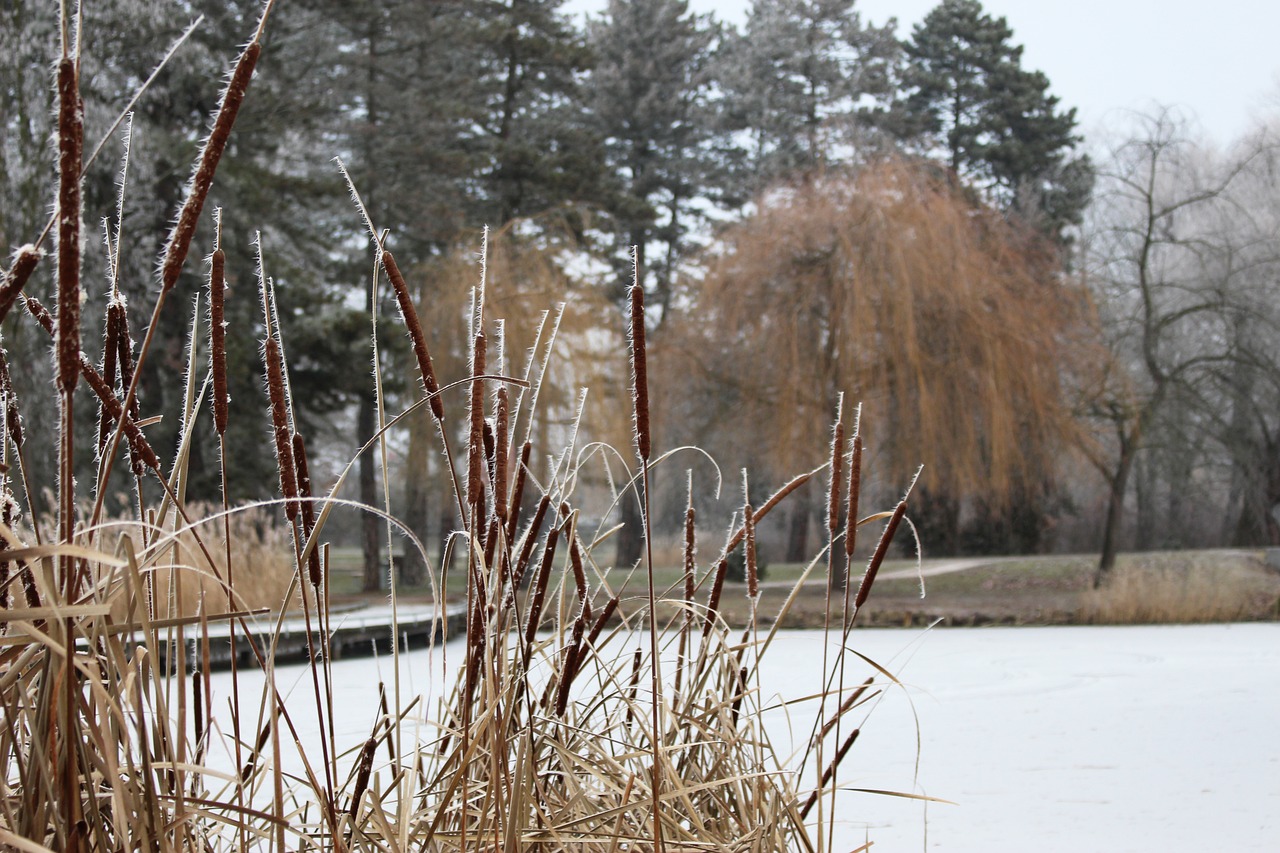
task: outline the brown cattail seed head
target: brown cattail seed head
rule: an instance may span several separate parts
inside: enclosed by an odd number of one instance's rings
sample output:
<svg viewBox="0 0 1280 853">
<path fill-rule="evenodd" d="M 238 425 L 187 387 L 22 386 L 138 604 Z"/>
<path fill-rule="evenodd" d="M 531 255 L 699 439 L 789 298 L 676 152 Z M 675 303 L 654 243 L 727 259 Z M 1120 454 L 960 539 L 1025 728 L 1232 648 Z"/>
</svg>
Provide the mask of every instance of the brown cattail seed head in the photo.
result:
<svg viewBox="0 0 1280 853">
<path fill-rule="evenodd" d="M 260 44 L 255 41 L 246 48 L 239 58 L 225 93 L 212 130 L 205 143 L 186 198 L 168 242 L 161 268 L 162 290 L 167 293 L 176 284 L 190 247 L 203 206 L 209 192 L 220 159 L 227 145 L 236 116 L 244 98 L 261 50 Z"/>
<path fill-rule="evenodd" d="M 691 500 L 686 512 L 685 522 L 684 565 L 684 597 L 686 602 L 693 600 L 695 589 L 696 555 L 696 514 Z"/>
<path fill-rule="evenodd" d="M 897 528 L 907 509 L 907 501 L 900 501 L 886 526 L 861 583 L 855 601 L 855 607 L 861 607 L 866 601 L 879 568 L 886 555 Z"/>
<path fill-rule="evenodd" d="M 641 459 L 646 461 L 650 458 L 651 446 L 645 334 L 643 290 L 638 280 L 630 289 L 630 334 L 633 375 L 633 396 L 636 444 Z"/>
<path fill-rule="evenodd" d="M 314 505 L 311 499 L 313 495 L 305 444 L 302 435 L 295 432 L 292 436 L 293 459 L 295 464 L 300 502 L 300 512 L 303 523 L 304 538 L 310 539 L 316 524 Z M 322 569 L 319 548 L 313 544 L 308 557 L 308 577 L 314 588 L 319 589 L 322 582 Z"/>
<path fill-rule="evenodd" d="M 504 526 L 507 520 L 508 454 L 509 404 L 508 391 L 505 385 L 501 385 L 498 389 L 496 396 L 495 425 L 495 458 L 493 482 L 494 494 L 494 514 Z"/>
<path fill-rule="evenodd" d="M 291 521 L 295 519 L 298 513 L 296 470 L 292 455 L 291 431 L 288 420 L 282 361 L 278 343 L 274 338 L 268 338 L 265 344 L 265 358 L 267 369 L 267 379 L 281 488 L 286 504 L 286 516 Z"/>
<path fill-rule="evenodd" d="M 57 383 L 61 391 L 68 394 L 75 389 L 79 375 L 80 335 L 80 175 L 83 151 L 83 115 L 74 60 L 63 57 L 58 70 L 59 119 L 58 286 L 58 324 L 57 347 L 58 366 Z"/>
<path fill-rule="evenodd" d="M 213 405 L 215 428 L 220 436 L 226 433 L 229 415 L 229 391 L 227 375 L 225 303 L 225 254 L 219 247 L 212 255 L 210 279 L 210 316 L 211 360 L 213 387 Z"/>
<path fill-rule="evenodd" d="M 507 541 L 514 541 L 516 528 L 520 519 L 523 495 L 527 477 L 527 469 L 531 456 L 532 447 L 531 442 L 526 441 L 521 448 L 520 460 L 516 472 L 516 477 L 508 510 L 507 529 Z"/>
<path fill-rule="evenodd" d="M 0 346 L 0 406 L 3 406 L 3 415 L 5 422 L 5 428 L 17 449 L 22 447 L 24 439 L 20 410 L 17 397 L 13 388 L 5 351 Z"/>
<path fill-rule="evenodd" d="M 830 452 L 830 476 L 828 498 L 828 531 L 833 538 L 838 527 L 841 508 L 841 490 L 843 477 L 844 441 L 843 397 L 841 397 L 837 418 L 834 428 Z"/>
<path fill-rule="evenodd" d="M 42 252 L 33 245 L 27 244 L 18 249 L 10 268 L 0 284 L 0 324 L 6 318 L 14 303 L 22 291 L 42 256 Z"/>
<path fill-rule="evenodd" d="M 850 463 L 846 528 L 844 547 L 847 558 L 852 558 L 856 547 L 857 535 L 857 518 L 859 509 L 861 469 L 862 465 L 863 443 L 860 433 L 854 435 L 853 444 L 853 449 Z"/>
<path fill-rule="evenodd" d="M 353 791 L 349 815 L 353 824 L 356 820 L 361 799 L 367 789 L 371 773 L 373 760 L 378 742 L 377 737 L 370 737 L 363 746 L 356 763 Z"/>
<path fill-rule="evenodd" d="M 435 418 L 439 420 L 443 418 L 444 411 L 432 360 L 427 347 L 425 335 L 411 297 L 408 286 L 391 253 L 384 250 L 381 257 L 383 266 L 392 285 L 402 319 L 407 329 L 419 368 L 420 378 L 426 392 L 431 398 L 430 405 Z"/>
<path fill-rule="evenodd" d="M 745 548 L 745 570 L 749 599 L 759 599 L 758 571 L 754 514 L 749 501 L 744 508 Z"/>
<path fill-rule="evenodd" d="M 468 491 L 468 502 L 473 506 L 477 505 L 483 495 L 484 405 L 484 382 L 479 377 L 485 373 L 486 339 L 482 330 L 475 335 L 473 352 L 470 419 Z"/>
</svg>

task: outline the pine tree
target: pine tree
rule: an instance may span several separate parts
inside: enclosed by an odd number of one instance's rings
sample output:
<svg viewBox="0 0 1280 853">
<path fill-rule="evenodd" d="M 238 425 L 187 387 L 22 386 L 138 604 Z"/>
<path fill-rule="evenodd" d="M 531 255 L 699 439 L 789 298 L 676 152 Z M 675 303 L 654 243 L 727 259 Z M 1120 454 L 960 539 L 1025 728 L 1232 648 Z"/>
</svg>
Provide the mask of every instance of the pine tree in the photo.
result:
<svg viewBox="0 0 1280 853">
<path fill-rule="evenodd" d="M 863 22 L 853 0 L 754 0 L 743 32 L 727 38 L 719 71 L 728 125 L 748 139 L 744 147 L 745 175 L 735 174 L 739 198 L 784 175 L 809 172 L 846 158 L 857 143 L 858 131 L 867 130 L 876 112 L 887 107 L 893 93 L 901 50 L 894 36 L 894 20 L 879 28 Z"/>
<path fill-rule="evenodd" d="M 635 247 L 639 268 L 661 319 L 669 308 L 673 281 L 699 200 L 708 192 L 708 177 L 714 167 L 711 57 L 719 32 L 709 17 L 690 14 L 686 0 L 611 0 L 603 18 L 590 24 L 589 37 L 597 62 L 592 78 L 590 104 L 598 132 L 603 136 L 607 162 L 617 180 L 606 206 L 613 222 L 613 256 L 616 265 L 618 293 L 631 282 L 629 247 Z"/>
<path fill-rule="evenodd" d="M 1036 225 L 1042 232 L 1062 240 L 1064 228 L 1079 223 L 1092 185 L 1093 171 L 1086 157 L 1073 153 L 1077 142 L 1075 109 L 1062 110 L 1058 97 L 1049 94 L 1049 80 L 1043 73 L 1022 68 L 1022 47 L 1012 43 L 1013 32 L 1004 18 L 987 15 L 978 0 L 944 0 L 915 27 L 905 49 L 910 61 L 904 79 L 906 94 L 899 105 L 896 126 L 900 135 L 922 141 L 924 148 L 942 147 L 952 173 L 982 189 L 988 200 Z"/>
</svg>

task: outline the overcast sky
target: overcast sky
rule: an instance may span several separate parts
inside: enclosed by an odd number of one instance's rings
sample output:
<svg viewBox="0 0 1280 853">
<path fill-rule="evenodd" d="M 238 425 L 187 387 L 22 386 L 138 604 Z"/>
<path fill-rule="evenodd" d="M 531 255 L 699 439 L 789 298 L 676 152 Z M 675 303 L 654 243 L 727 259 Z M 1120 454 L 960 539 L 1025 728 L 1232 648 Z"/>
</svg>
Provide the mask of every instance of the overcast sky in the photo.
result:
<svg viewBox="0 0 1280 853">
<path fill-rule="evenodd" d="M 989 14 L 1005 17 L 1014 32 L 1014 41 L 1024 46 L 1024 67 L 1044 71 L 1064 105 L 1077 107 L 1084 134 L 1096 139 L 1104 126 L 1122 123 L 1125 109 L 1140 109 L 1154 101 L 1185 106 L 1194 113 L 1214 140 L 1224 144 L 1249 129 L 1255 116 L 1280 109 L 1280 2 L 1276 0 L 987 0 L 982 4 Z M 866 20 L 879 24 L 896 15 L 902 38 L 939 0 L 861 0 L 857 5 Z M 693 8 L 736 23 L 743 22 L 750 0 L 690 0 Z M 607 0 L 567 0 L 565 10 L 599 13 Z"/>
</svg>

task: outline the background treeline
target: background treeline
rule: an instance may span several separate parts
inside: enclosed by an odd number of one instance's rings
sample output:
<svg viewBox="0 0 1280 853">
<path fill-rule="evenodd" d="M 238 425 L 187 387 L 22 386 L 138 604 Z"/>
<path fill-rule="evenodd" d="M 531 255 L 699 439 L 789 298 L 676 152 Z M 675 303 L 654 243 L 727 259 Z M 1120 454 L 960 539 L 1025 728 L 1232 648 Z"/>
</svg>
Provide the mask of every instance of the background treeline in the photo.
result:
<svg viewBox="0 0 1280 853">
<path fill-rule="evenodd" d="M 416 393 L 414 382 L 386 387 L 386 407 L 372 393 L 370 308 L 394 317 L 390 294 L 370 288 L 373 259 L 333 159 L 341 158 L 410 278 L 444 378 L 465 376 L 468 291 L 480 278 L 481 228 L 489 226 L 487 284 L 498 314 L 511 317 L 498 367 L 519 374 L 539 310 L 568 299 L 558 344 L 564 351 L 544 431 L 571 429 L 581 384 L 594 385 L 583 428 L 591 437 L 626 443 L 625 366 L 608 355 L 623 324 L 616 305 L 637 268 L 649 296 L 651 344 L 672 382 L 657 390 L 655 430 L 662 445 L 701 444 L 731 473 L 749 462 L 761 494 L 824 461 L 799 449 L 820 447 L 840 396 L 864 403 L 863 424 L 879 488 L 894 491 L 924 463 L 913 513 L 930 554 L 1100 549 L 1107 567 L 1117 548 L 1280 543 L 1280 336 L 1277 330 L 1280 204 L 1271 139 L 1263 132 L 1221 150 L 1203 144 L 1188 118 L 1164 109 L 1130 119 L 1089 159 L 1072 110 L 1057 102 L 1043 73 L 1025 67 L 1010 27 L 972 0 L 945 0 L 908 34 L 861 17 L 853 0 L 758 0 L 741 29 L 691 12 L 681 0 L 614 0 L 585 24 L 551 0 L 292 0 L 279 6 L 209 206 L 220 206 L 229 280 L 228 325 L 233 398 L 261 395 L 256 253 L 259 241 L 278 297 L 293 386 L 322 483 Z M 112 135 L 85 182 L 86 210 L 113 220 L 119 181 L 128 183 L 119 247 L 118 288 L 136 306 L 150 305 L 155 265 L 216 95 L 207 84 L 260 12 L 257 0 L 103 0 L 89 5 L 81 76 L 88 139 L 96 141 L 192 19 L 203 18 L 138 102 L 128 126 L 132 156 L 122 177 L 123 129 Z M 0 6 L 0 242 L 7 251 L 34 240 L 48 220 L 53 165 L 51 60 L 58 52 L 57 4 L 16 1 Z M 395 512 L 430 542 L 456 527 L 431 422 L 424 412 L 391 434 L 391 461 L 364 453 L 354 499 L 381 506 L 384 480 Z M 142 415 L 177 411 L 193 307 L 167 313 L 141 385 Z M 276 482 L 265 399 L 259 417 L 231 423 L 228 487 L 238 499 L 272 498 Z M 3 325 L 18 396 L 52 382 L 47 338 L 21 311 Z M 762 534 L 773 560 L 807 553 L 823 510 L 816 492 Z M 28 465 L 36 483 L 54 483 L 54 415 L 28 408 Z M 346 535 L 365 546 L 367 584 L 377 586 L 385 526 L 352 513 Z M 191 497 L 218 495 L 217 464 L 194 446 Z M 109 294 L 106 251 L 86 251 L 90 300 L 98 310 Z M 683 516 L 683 476 L 668 476 L 671 500 L 655 505 L 655 525 L 673 530 Z M 379 356 L 390 367 L 411 356 L 397 331 L 379 337 Z M 161 420 L 146 427 L 154 445 L 172 451 L 179 425 Z M 621 562 L 637 555 L 636 523 L 616 534 Z M 55 286 L 46 264 L 27 289 L 42 298 Z M 204 270 L 189 264 L 182 292 L 198 293 Z M 636 522 L 635 502 L 620 502 L 618 518 Z M 405 581 L 420 580 L 423 566 L 404 562 Z M 211 248 L 209 216 L 197 242 Z"/>
</svg>

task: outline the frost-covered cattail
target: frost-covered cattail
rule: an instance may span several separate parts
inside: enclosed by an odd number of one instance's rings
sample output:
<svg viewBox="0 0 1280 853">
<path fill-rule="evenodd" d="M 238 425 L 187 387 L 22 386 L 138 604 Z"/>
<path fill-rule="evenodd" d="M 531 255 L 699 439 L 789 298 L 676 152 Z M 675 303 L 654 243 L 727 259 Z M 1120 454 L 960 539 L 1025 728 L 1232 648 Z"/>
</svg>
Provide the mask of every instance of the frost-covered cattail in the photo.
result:
<svg viewBox="0 0 1280 853">
<path fill-rule="evenodd" d="M 301 434 L 295 432 L 292 436 L 292 450 L 300 502 L 300 512 L 303 524 L 304 539 L 310 539 L 315 528 L 316 522 L 314 508 L 312 487 L 304 439 Z M 319 590 L 322 583 L 322 568 L 319 548 L 313 545 L 308 558 L 308 577 L 314 588 Z"/>
<path fill-rule="evenodd" d="M 0 283 L 0 323 L 2 323 L 28 281 L 43 253 L 31 244 L 25 244 L 17 250 L 9 269 Z"/>
<path fill-rule="evenodd" d="M 378 741 L 377 737 L 370 737 L 364 744 L 357 759 L 351 803 L 349 811 L 349 816 L 352 822 L 356 821 L 361 800 L 368 786 L 374 757 Z"/>
<path fill-rule="evenodd" d="M 516 472 L 516 477 L 508 510 L 507 527 L 507 541 L 514 541 L 516 529 L 520 519 L 523 496 L 527 477 L 528 465 L 530 461 L 532 448 L 531 442 L 526 441 L 521 448 L 520 459 Z"/>
<path fill-rule="evenodd" d="M 719 605 L 727 572 L 728 564 L 726 559 L 721 558 L 716 565 L 711 589 L 708 596 L 706 619 L 703 630 L 704 639 L 709 634 L 719 610 Z"/>
<path fill-rule="evenodd" d="M 605 605 L 597 617 L 587 638 L 587 646 L 594 646 L 600 635 L 617 610 L 620 601 L 620 597 L 616 592 Z"/>
<path fill-rule="evenodd" d="M 844 395 L 840 394 L 838 400 L 836 422 L 834 426 L 830 452 L 830 475 L 828 493 L 828 532 L 833 541 L 839 524 L 844 454 Z"/>
<path fill-rule="evenodd" d="M 857 520 L 859 509 L 860 485 L 863 449 L 863 441 L 860 432 L 854 434 L 852 453 L 850 463 L 846 528 L 844 546 L 847 559 L 851 560 L 856 549 L 857 533 Z"/>
<path fill-rule="evenodd" d="M 570 642 L 565 651 L 556 698 L 555 715 L 563 717 L 567 708 L 567 703 L 570 690 L 578 669 L 586 620 L 590 618 L 585 598 L 573 623 Z"/>
<path fill-rule="evenodd" d="M 525 642 L 531 644 L 536 636 L 537 630 L 541 620 L 541 614 L 549 581 L 551 568 L 553 563 L 558 539 L 559 527 L 552 527 L 548 534 L 544 548 L 542 560 L 532 586 L 532 594 L 525 629 Z"/>
<path fill-rule="evenodd" d="M 635 282 L 630 289 L 630 333 L 631 357 L 633 372 L 633 399 L 635 438 L 637 449 L 641 459 L 647 462 L 651 453 L 651 438 L 650 427 L 645 330 L 644 296 L 637 269 Z"/>
<path fill-rule="evenodd" d="M 213 390 L 213 407 L 215 428 L 220 436 L 225 436 L 229 418 L 229 392 L 226 355 L 225 282 L 225 254 L 221 248 L 216 248 L 212 255 L 210 277 L 210 321 L 211 363 Z"/>
<path fill-rule="evenodd" d="M 211 131 L 205 142 L 188 190 L 187 196 L 167 243 L 161 267 L 162 292 L 168 293 L 176 284 L 188 253 L 204 203 L 207 197 L 220 159 L 226 147 L 239 109 L 243 101 L 261 50 L 260 44 L 255 40 L 241 53 L 225 92 Z"/>
<path fill-rule="evenodd" d="M 484 332 L 480 331 L 474 337 L 471 378 L 470 429 L 468 447 L 468 478 L 467 489 L 468 503 L 474 507 L 479 503 L 484 491 L 483 482 L 484 382 L 479 377 L 485 373 L 486 339 Z"/>
<path fill-rule="evenodd" d="M 495 458 L 493 480 L 495 517 L 505 526 L 507 519 L 508 459 L 509 402 L 507 389 L 504 385 L 499 387 L 496 396 L 495 419 Z"/>
<path fill-rule="evenodd" d="M 551 500 L 548 494 L 544 494 L 540 500 L 528 530 L 525 532 L 518 560 L 514 568 L 513 583 L 518 586 L 522 581 L 527 569 L 536 538 L 539 532 L 550 506 Z"/>
<path fill-rule="evenodd" d="M 65 56 L 58 65 L 59 116 L 58 121 L 59 152 L 58 245 L 58 284 L 57 385 L 63 393 L 72 393 L 79 379 L 80 334 L 80 216 L 81 212 L 80 177 L 83 154 L 83 111 L 78 88 L 78 75 L 74 60 Z"/>
<path fill-rule="evenodd" d="M 759 599 L 758 570 L 754 512 L 749 501 L 744 504 L 745 552 L 745 571 L 748 597 L 754 601 Z"/>
<path fill-rule="evenodd" d="M 292 445 L 283 372 L 283 366 L 278 343 L 274 337 L 268 337 L 264 345 L 264 358 L 267 370 L 267 387 L 271 408 L 273 430 L 276 447 L 281 490 L 286 502 L 286 516 L 292 522 L 297 516 L 299 507 L 295 464 L 292 455 Z"/>
<path fill-rule="evenodd" d="M 693 503 L 692 482 L 692 471 L 689 471 L 688 501 L 685 518 L 683 561 L 684 575 L 684 599 L 686 603 L 692 602 L 695 593 L 696 569 L 696 515 Z M 692 617 L 692 609 L 686 609 L 686 622 Z"/>
<path fill-rule="evenodd" d="M 907 504 L 904 500 L 900 501 L 885 527 L 879 542 L 860 585 L 855 601 L 855 607 L 860 608 L 866 601 L 879 568 L 885 557 L 898 527 L 907 509 Z"/>
<path fill-rule="evenodd" d="M 443 402 L 439 393 L 439 387 L 424 333 L 407 284 L 391 252 L 384 250 L 381 255 L 382 264 L 393 287 L 401 317 L 407 329 L 419 368 L 420 379 L 427 394 L 430 398 L 430 407 L 436 419 L 441 420 L 444 415 Z"/>
<path fill-rule="evenodd" d="M 5 350 L 0 346 L 0 403 L 3 407 L 3 414 L 5 421 L 5 429 L 16 447 L 22 449 L 24 438 L 20 409 L 17 397 L 13 387 Z"/>
</svg>

